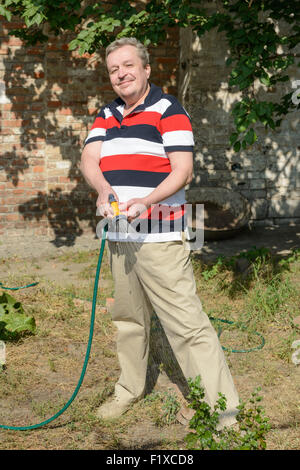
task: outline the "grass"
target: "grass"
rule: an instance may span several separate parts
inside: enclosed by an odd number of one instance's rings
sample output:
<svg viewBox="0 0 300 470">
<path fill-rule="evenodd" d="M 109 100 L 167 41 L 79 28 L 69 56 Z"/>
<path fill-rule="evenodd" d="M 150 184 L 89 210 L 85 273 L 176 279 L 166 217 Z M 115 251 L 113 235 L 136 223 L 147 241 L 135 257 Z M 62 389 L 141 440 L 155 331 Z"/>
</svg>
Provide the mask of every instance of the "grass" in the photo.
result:
<svg viewBox="0 0 300 470">
<path fill-rule="evenodd" d="M 283 259 L 272 256 L 266 248 L 258 250 L 254 247 L 248 252 L 232 258 L 220 258 L 210 264 L 204 264 L 197 254 L 192 257 L 198 292 L 205 310 L 209 316 L 234 321 L 233 325 L 222 323 L 221 344 L 226 348 L 225 355 L 241 398 L 247 401 L 256 387 L 261 387 L 262 403 L 270 420 L 271 429 L 267 437 L 267 449 L 293 450 L 299 448 L 299 367 L 291 362 L 293 340 L 300 339 L 300 330 L 292 322 L 299 314 L 300 258 L 298 251 Z M 56 263 L 66 277 L 76 269 L 77 277 L 71 283 L 62 280 L 52 281 L 22 273 L 23 259 L 14 260 L 15 269 L 8 272 L 4 280 L 5 285 L 16 286 L 39 280 L 38 286 L 14 292 L 14 296 L 21 302 L 26 313 L 35 317 L 37 328 L 36 334 L 24 336 L 18 340 L 6 344 L 7 356 L 6 368 L 0 372 L 0 424 L 23 425 L 36 423 L 48 418 L 67 402 L 74 390 L 81 372 L 88 339 L 91 304 L 87 299 L 91 298 L 98 251 L 75 252 L 47 260 L 42 258 L 35 262 L 42 269 L 46 263 Z M 118 420 L 105 423 L 95 419 L 94 412 L 113 392 L 114 385 L 120 373 L 115 346 L 116 331 L 106 306 L 106 297 L 113 297 L 114 290 L 109 267 L 108 257 L 104 256 L 100 280 L 94 336 L 87 372 L 77 398 L 62 416 L 37 432 L 9 432 L 0 430 L 0 449 L 132 449 L 136 448 L 155 449 L 184 449 L 187 430 L 175 421 L 181 397 L 160 383 Z M 232 353 L 230 349 L 249 349 L 259 345 L 261 340 L 254 331 L 261 333 L 265 339 L 265 345 L 262 349 L 248 353 Z M 218 330 L 220 323 L 213 320 L 214 327 Z"/>
</svg>

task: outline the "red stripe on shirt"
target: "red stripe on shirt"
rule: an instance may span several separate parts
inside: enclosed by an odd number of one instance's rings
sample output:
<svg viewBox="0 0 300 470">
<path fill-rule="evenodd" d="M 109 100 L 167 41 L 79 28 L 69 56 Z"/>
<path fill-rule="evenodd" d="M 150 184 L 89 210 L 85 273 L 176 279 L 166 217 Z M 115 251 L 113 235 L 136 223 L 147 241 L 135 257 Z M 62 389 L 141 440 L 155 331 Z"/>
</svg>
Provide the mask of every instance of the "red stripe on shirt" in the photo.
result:
<svg viewBox="0 0 300 470">
<path fill-rule="evenodd" d="M 120 123 L 114 116 L 110 116 L 105 120 L 106 124 L 106 129 L 110 129 L 114 127 L 116 127 L 120 128 Z"/>
<path fill-rule="evenodd" d="M 139 219 L 144 219 L 151 218 L 151 220 L 177 220 L 183 217 L 184 215 L 184 205 L 178 206 L 173 206 L 175 207 L 158 204 L 153 206 L 152 206 L 146 211 L 139 215 Z"/>
<path fill-rule="evenodd" d="M 101 117 L 97 117 L 94 122 L 91 128 L 91 130 L 95 128 L 102 128 L 106 129 L 106 119 L 105 119 Z"/>
<path fill-rule="evenodd" d="M 191 124 L 189 119 L 186 115 L 182 114 L 177 114 L 165 118 L 160 121 L 160 130 L 162 134 L 166 132 L 175 131 L 179 130 L 183 131 L 185 130 L 192 131 L 192 129 Z"/>
<path fill-rule="evenodd" d="M 130 154 L 121 154 L 101 158 L 100 163 L 100 167 L 101 171 L 126 170 L 148 171 L 155 172 L 163 172 L 167 173 L 171 172 L 171 167 L 169 159 L 166 158 L 148 155 Z"/>
<path fill-rule="evenodd" d="M 133 113 L 123 118 L 122 125 L 130 126 L 143 124 L 150 125 L 157 127 L 161 116 L 161 114 L 157 112 L 148 111 L 143 111 L 145 112 L 141 112 Z"/>
<path fill-rule="evenodd" d="M 114 116 L 110 116 L 110 117 L 105 119 L 101 117 L 97 117 L 94 122 L 92 128 L 91 126 L 91 130 L 95 128 L 99 128 L 108 129 L 115 127 L 120 127 L 120 123 L 119 122 Z"/>
</svg>

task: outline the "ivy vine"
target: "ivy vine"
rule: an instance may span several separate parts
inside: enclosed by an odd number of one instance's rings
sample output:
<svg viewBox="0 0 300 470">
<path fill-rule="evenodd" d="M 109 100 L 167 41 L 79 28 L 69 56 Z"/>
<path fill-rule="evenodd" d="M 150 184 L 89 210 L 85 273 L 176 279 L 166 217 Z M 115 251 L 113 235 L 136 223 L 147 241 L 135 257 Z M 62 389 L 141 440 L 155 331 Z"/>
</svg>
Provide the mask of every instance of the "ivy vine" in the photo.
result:
<svg viewBox="0 0 300 470">
<path fill-rule="evenodd" d="M 228 139 L 236 152 L 251 146 L 257 139 L 256 127 L 261 124 L 267 129 L 273 130 L 279 127 L 286 114 L 300 108 L 300 88 L 284 94 L 275 102 L 271 100 L 258 100 L 254 85 L 258 82 L 267 90 L 271 90 L 282 82 L 292 81 L 289 72 L 293 66 L 300 66 L 298 48 L 300 40 L 300 0 L 220 0 L 216 2 L 209 2 L 201 0 L 149 0 L 145 3 L 140 2 L 116 1 L 97 2 L 74 0 L 1 0 L 0 13 L 9 21 L 16 19 L 22 20 L 23 26 L 14 29 L 9 33 L 23 39 L 25 46 L 48 41 L 50 35 L 59 35 L 69 32 L 75 37 L 69 42 L 69 50 L 77 50 L 79 54 L 92 53 L 106 46 L 117 37 L 135 36 L 145 44 L 154 46 L 166 41 L 167 28 L 190 28 L 200 37 L 214 29 L 225 37 L 230 51 L 226 64 L 229 68 L 228 86 L 241 91 L 242 97 L 232 108 L 232 113 L 235 129 Z"/>
</svg>

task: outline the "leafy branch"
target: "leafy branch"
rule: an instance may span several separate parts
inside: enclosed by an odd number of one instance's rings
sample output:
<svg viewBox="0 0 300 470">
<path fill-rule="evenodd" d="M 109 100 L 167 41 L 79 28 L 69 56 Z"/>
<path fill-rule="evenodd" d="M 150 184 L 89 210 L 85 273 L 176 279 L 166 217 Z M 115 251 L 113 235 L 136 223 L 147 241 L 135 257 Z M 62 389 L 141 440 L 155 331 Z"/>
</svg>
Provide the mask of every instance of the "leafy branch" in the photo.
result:
<svg viewBox="0 0 300 470">
<path fill-rule="evenodd" d="M 204 389 L 201 384 L 201 379 L 198 375 L 194 380 L 189 379 L 188 383 L 190 392 L 188 397 L 189 405 L 195 412 L 194 416 L 190 420 L 189 426 L 191 430 L 184 439 L 188 449 L 195 450 L 266 450 L 266 436 L 270 429 L 269 419 L 265 416 L 265 412 L 261 404 L 262 398 L 259 394 L 260 388 L 254 390 L 248 403 L 241 400 L 239 407 L 237 407 L 239 411 L 236 418 L 237 422 L 236 425 L 228 427 L 218 430 L 219 415 L 226 410 L 227 402 L 226 398 L 223 394 L 219 393 L 219 397 L 212 411 L 204 399 L 205 395 Z"/>
<path fill-rule="evenodd" d="M 75 0 L 2 0 L 0 12 L 9 22 L 16 18 L 23 20 L 24 25 L 13 30 L 9 33 L 23 39 L 25 46 L 48 41 L 51 35 L 57 36 L 70 32 L 74 37 L 69 43 L 69 50 L 77 50 L 79 54 L 92 53 L 106 46 L 116 38 L 126 36 L 135 36 L 146 45 L 157 45 L 165 41 L 167 28 L 190 28 L 200 37 L 214 29 L 225 36 L 230 52 L 226 64 L 230 69 L 228 83 L 229 87 L 235 88 L 242 93 L 241 99 L 233 106 L 232 115 L 234 120 L 235 130 L 230 137 L 229 142 L 236 152 L 253 145 L 257 140 L 257 127 L 262 124 L 266 130 L 274 130 L 280 126 L 283 119 L 290 112 L 300 108 L 300 99 L 292 100 L 293 93 L 287 93 L 277 102 L 258 100 L 255 94 L 255 86 L 258 82 L 268 91 L 289 80 L 288 70 L 300 55 L 294 52 L 300 41 L 300 10 L 295 1 L 267 0 L 221 0 L 213 5 L 214 11 L 205 9 L 202 0 L 148 0 L 146 4 L 121 1 L 94 2 Z"/>
<path fill-rule="evenodd" d="M 230 135 L 230 143 L 236 152 L 251 146 L 258 139 L 255 129 L 257 123 L 261 123 L 267 129 L 274 130 L 280 126 L 283 118 L 291 111 L 300 108 L 291 99 L 293 93 L 288 93 L 281 97 L 278 104 L 271 101 L 259 101 L 255 98 L 254 85 L 258 81 L 268 90 L 272 90 L 276 85 L 291 80 L 286 70 L 294 64 L 298 54 L 291 52 L 300 43 L 300 12 L 295 7 L 295 2 L 284 2 L 269 0 L 250 2 L 238 0 L 234 1 L 222 0 L 223 12 L 218 11 L 210 16 L 205 24 L 195 32 L 200 36 L 215 28 L 225 34 L 230 50 L 230 55 L 226 62 L 226 66 L 231 66 L 231 70 L 228 83 L 230 87 L 235 87 L 242 92 L 242 99 L 233 106 L 232 113 L 236 130 Z M 288 35 L 281 33 L 279 26 L 279 19 L 282 24 L 288 25 Z"/>
</svg>

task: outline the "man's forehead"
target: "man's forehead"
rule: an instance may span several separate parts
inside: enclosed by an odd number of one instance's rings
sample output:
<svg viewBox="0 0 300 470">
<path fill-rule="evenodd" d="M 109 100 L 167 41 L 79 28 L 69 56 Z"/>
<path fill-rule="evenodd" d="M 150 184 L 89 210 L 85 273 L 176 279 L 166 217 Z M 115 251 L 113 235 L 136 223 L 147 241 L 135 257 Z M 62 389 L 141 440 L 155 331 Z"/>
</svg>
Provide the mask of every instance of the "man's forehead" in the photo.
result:
<svg viewBox="0 0 300 470">
<path fill-rule="evenodd" d="M 110 53 L 107 58 L 107 65 L 111 67 L 111 66 L 116 65 L 125 61 L 126 60 L 139 58 L 137 49 L 135 46 L 129 45 L 125 45 Z"/>
</svg>

